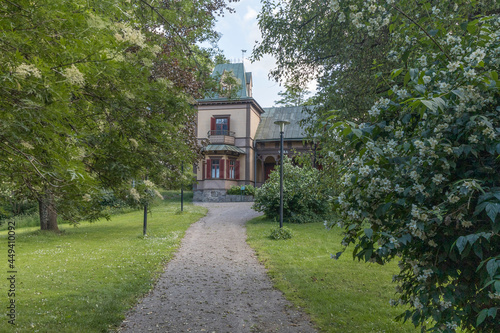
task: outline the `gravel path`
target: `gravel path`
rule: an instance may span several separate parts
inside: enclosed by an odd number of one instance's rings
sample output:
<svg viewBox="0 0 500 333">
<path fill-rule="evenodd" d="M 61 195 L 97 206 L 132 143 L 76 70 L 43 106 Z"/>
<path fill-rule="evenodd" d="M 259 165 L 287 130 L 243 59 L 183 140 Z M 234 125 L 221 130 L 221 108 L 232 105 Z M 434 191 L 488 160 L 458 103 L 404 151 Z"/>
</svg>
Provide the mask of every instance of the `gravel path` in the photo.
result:
<svg viewBox="0 0 500 333">
<path fill-rule="evenodd" d="M 251 203 L 204 203 L 199 205 L 209 208 L 208 215 L 189 228 L 174 259 L 168 263 L 156 286 L 128 315 L 122 326 L 121 332 L 215 332 L 219 333 L 228 332 L 315 332 L 307 317 L 298 311 L 274 288 L 263 267 L 257 260 L 253 251 L 246 242 L 245 222 L 259 214 L 251 209 Z"/>
</svg>

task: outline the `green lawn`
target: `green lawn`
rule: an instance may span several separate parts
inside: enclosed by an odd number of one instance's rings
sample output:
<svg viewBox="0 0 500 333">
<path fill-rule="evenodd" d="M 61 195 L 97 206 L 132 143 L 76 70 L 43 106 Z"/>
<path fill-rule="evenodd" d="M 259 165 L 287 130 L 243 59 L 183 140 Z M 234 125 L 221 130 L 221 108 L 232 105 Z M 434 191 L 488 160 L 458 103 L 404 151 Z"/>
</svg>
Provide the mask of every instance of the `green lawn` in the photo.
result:
<svg viewBox="0 0 500 333">
<path fill-rule="evenodd" d="M 15 299 L 17 317 L 15 330 L 8 322 L 4 314 L 0 323 L 0 332 L 105 332 L 121 323 L 127 310 L 136 302 L 139 297 L 150 290 L 165 262 L 171 259 L 172 255 L 190 224 L 196 221 L 206 213 L 206 209 L 188 204 L 184 205 L 184 213 L 180 214 L 180 204 L 177 196 L 170 195 L 170 200 L 152 209 L 152 213 L 148 217 L 148 237 L 142 238 L 142 211 L 113 216 L 109 222 L 105 220 L 90 224 L 84 223 L 77 227 L 61 225 L 62 234 L 43 233 L 34 228 L 25 228 L 16 230 L 15 253 L 16 284 Z M 7 278 L 7 231 L 1 231 L 0 236 L 4 256 L 1 283 L 1 306 L 5 315 L 9 303 L 7 292 L 9 288 Z"/>
<path fill-rule="evenodd" d="M 331 259 L 330 254 L 340 251 L 342 238 L 340 228 L 327 231 L 322 223 L 286 225 L 293 230 L 293 238 L 288 240 L 273 240 L 269 238 L 271 228 L 278 224 L 262 217 L 247 222 L 248 243 L 256 250 L 259 258 L 267 267 L 276 287 L 283 291 L 288 299 L 306 310 L 322 332 L 399 332 L 417 332 L 413 325 L 396 322 L 392 319 L 403 309 L 393 308 L 388 303 L 394 296 L 395 284 L 392 283 L 392 275 L 398 271 L 397 263 L 381 266 L 352 260 L 352 255 L 346 252 L 339 260 Z"/>
</svg>

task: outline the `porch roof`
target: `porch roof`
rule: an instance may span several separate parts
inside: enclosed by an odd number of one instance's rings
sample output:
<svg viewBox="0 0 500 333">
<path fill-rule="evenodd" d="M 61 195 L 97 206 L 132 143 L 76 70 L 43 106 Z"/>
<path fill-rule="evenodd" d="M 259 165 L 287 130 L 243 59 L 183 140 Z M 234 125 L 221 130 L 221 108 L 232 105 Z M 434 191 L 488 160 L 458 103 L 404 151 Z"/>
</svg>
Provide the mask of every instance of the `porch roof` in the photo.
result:
<svg viewBox="0 0 500 333">
<path fill-rule="evenodd" d="M 235 152 L 241 154 L 246 154 L 244 150 L 238 147 L 230 145 L 218 145 L 210 144 L 203 148 L 203 151 L 228 151 Z"/>
</svg>

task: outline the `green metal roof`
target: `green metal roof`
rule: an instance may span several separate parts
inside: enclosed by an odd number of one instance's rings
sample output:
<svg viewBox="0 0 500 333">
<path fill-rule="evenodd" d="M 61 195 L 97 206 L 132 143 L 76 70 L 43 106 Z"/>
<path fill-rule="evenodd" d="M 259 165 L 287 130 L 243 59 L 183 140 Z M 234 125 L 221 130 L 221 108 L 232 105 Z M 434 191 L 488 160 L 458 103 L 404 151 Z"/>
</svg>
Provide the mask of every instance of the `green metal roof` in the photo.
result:
<svg viewBox="0 0 500 333">
<path fill-rule="evenodd" d="M 210 144 L 203 148 L 203 151 L 227 151 L 236 152 L 240 154 L 246 154 L 245 151 L 238 147 L 230 145 L 216 145 Z"/>
<path fill-rule="evenodd" d="M 232 73 L 240 84 L 240 88 L 236 94 L 235 99 L 242 99 L 251 98 L 248 94 L 247 88 L 247 84 L 251 84 L 251 72 L 245 72 L 243 63 L 234 63 L 232 64 L 220 64 L 216 65 L 212 73 L 212 77 L 221 76 L 226 72 L 232 72 Z M 217 100 L 227 100 L 229 98 L 216 96 L 208 96 L 200 101 Z"/>
<path fill-rule="evenodd" d="M 296 107 L 280 107 L 264 108 L 264 112 L 261 117 L 261 121 L 256 132 L 256 141 L 275 140 L 280 140 L 279 126 L 273 123 L 276 121 L 281 120 L 290 122 L 290 124 L 285 126 L 284 131 L 284 140 L 301 140 L 305 138 L 306 134 L 304 130 L 300 125 L 300 121 L 307 117 L 306 109 L 312 110 L 315 106 L 300 106 Z"/>
</svg>

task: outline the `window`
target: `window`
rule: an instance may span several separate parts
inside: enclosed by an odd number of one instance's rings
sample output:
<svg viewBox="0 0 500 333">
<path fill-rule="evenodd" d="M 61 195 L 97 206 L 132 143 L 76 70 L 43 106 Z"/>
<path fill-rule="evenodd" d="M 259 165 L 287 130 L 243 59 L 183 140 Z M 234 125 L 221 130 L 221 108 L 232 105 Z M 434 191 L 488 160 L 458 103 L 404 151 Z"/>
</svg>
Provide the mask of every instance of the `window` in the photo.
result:
<svg viewBox="0 0 500 333">
<path fill-rule="evenodd" d="M 236 161 L 234 160 L 229 160 L 228 177 L 230 179 L 235 179 L 235 169 Z"/>
<path fill-rule="evenodd" d="M 220 160 L 212 160 L 211 163 L 211 178 L 220 178 Z"/>
<path fill-rule="evenodd" d="M 229 124 L 229 117 L 221 117 L 215 118 L 215 117 L 211 119 L 211 134 L 214 135 L 229 135 L 229 129 L 230 131 Z"/>
</svg>

